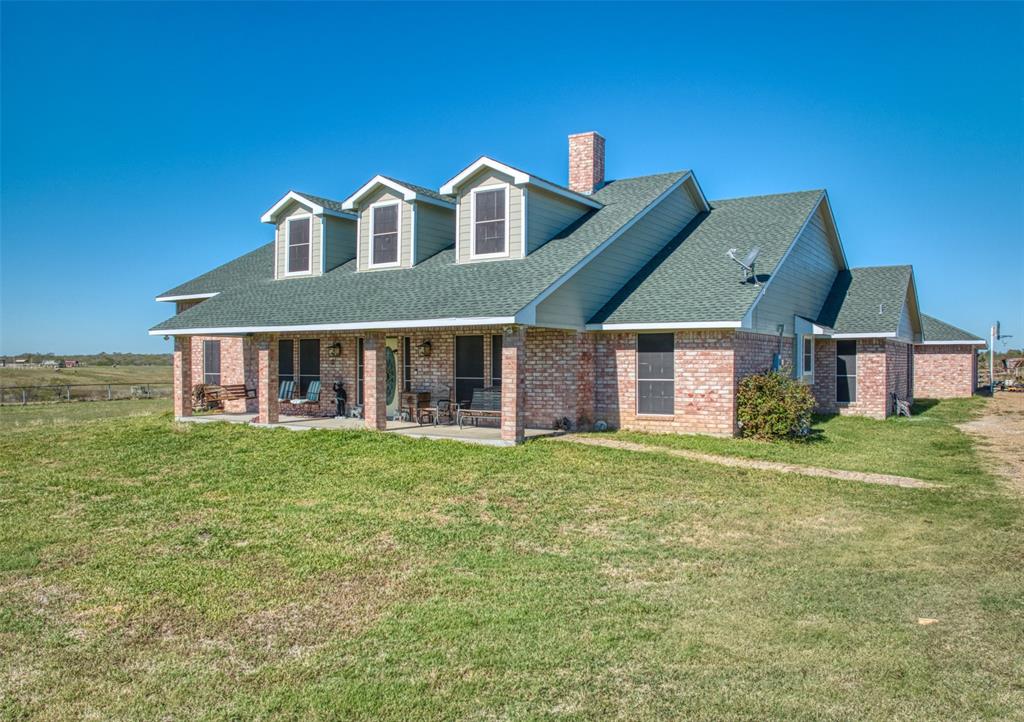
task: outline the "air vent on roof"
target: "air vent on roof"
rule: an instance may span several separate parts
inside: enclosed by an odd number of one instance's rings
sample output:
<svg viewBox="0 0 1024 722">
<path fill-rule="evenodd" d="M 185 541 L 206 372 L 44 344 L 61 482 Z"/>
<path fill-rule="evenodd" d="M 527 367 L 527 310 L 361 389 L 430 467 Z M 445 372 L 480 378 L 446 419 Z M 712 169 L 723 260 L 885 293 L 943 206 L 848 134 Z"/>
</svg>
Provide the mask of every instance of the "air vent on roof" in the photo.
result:
<svg viewBox="0 0 1024 722">
<path fill-rule="evenodd" d="M 731 248 L 727 253 L 728 257 L 738 264 L 744 271 L 743 282 L 751 281 L 755 286 L 759 285 L 757 277 L 754 271 L 754 265 L 760 253 L 760 248 L 756 245 L 741 260 L 736 256 L 737 248 Z"/>
</svg>

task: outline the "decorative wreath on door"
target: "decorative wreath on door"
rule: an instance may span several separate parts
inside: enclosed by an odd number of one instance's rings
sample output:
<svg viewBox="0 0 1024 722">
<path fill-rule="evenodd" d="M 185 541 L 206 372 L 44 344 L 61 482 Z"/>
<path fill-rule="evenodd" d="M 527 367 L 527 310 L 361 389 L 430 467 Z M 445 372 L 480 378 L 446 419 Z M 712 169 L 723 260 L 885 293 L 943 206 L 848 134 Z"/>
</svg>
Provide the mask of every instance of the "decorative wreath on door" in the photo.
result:
<svg viewBox="0 0 1024 722">
<path fill-rule="evenodd" d="M 397 384 L 397 369 L 396 354 L 389 346 L 386 350 L 386 401 L 389 406 L 394 403 Z"/>
</svg>

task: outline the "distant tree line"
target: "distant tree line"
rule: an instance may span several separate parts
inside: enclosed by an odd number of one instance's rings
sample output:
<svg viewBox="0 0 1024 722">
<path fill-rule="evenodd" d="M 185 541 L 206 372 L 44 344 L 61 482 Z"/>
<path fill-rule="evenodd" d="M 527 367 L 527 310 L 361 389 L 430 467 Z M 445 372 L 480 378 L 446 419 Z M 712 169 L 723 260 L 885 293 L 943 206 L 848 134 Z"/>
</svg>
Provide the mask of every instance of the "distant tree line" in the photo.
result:
<svg viewBox="0 0 1024 722">
<path fill-rule="evenodd" d="M 42 353 L 37 352 L 20 354 L 0 356 L 7 365 L 13 365 L 14 359 L 23 359 L 28 363 L 38 364 L 47 361 L 60 361 L 66 359 L 73 359 L 90 366 L 132 366 L 173 365 L 172 353 L 155 354 L 125 353 L 117 352 L 103 352 L 96 354 L 56 354 L 52 352 Z"/>
</svg>

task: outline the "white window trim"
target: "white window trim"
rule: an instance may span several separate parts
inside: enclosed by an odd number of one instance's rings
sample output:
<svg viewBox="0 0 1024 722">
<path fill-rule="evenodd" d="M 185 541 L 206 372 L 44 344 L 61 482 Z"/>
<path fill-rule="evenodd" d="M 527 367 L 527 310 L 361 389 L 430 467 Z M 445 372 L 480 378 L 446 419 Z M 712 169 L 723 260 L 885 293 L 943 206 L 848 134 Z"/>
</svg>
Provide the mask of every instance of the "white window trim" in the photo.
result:
<svg viewBox="0 0 1024 722">
<path fill-rule="evenodd" d="M 675 397 L 677 389 L 676 384 L 675 333 L 671 334 L 673 338 L 673 375 L 671 379 L 641 379 L 639 375 L 639 341 L 641 334 L 637 333 L 634 342 L 634 365 L 636 378 L 634 406 L 636 417 L 655 417 L 666 418 L 675 416 Z M 666 413 L 653 412 L 640 410 L 640 397 L 638 385 L 641 380 L 654 381 L 671 381 L 673 392 L 672 396 L 673 404 L 673 411 Z"/>
<path fill-rule="evenodd" d="M 815 346 L 815 337 L 809 334 L 799 335 L 798 378 L 808 384 L 813 384 L 816 365 Z M 810 371 L 804 370 L 804 344 L 810 340 L 810 352 L 811 367 Z"/>
<path fill-rule="evenodd" d="M 469 243 L 469 256 L 471 260 L 478 260 L 510 257 L 510 239 L 509 235 L 511 186 L 507 183 L 501 183 L 474 187 L 470 192 L 471 209 Z M 505 193 L 504 236 L 505 240 L 505 248 L 503 252 L 480 254 L 475 252 L 475 233 L 477 224 L 475 208 L 477 193 L 498 191 L 503 189 Z"/>
<path fill-rule="evenodd" d="M 369 234 L 368 238 L 369 254 L 367 267 L 372 269 L 379 268 L 390 268 L 399 266 L 401 263 L 402 245 L 403 241 L 402 232 L 402 210 L 403 200 L 388 200 L 374 203 L 368 207 L 369 215 Z M 397 229 L 396 252 L 396 258 L 395 262 L 377 263 L 374 260 L 374 222 L 375 208 L 389 206 L 398 206 L 396 231 Z"/>
<path fill-rule="evenodd" d="M 313 275 L 312 263 L 313 259 L 312 249 L 313 243 L 313 233 L 312 214 L 306 213 L 289 216 L 283 219 L 285 227 L 284 277 L 304 276 Z M 289 270 L 290 262 L 290 227 L 292 222 L 306 220 L 309 228 L 308 258 L 308 269 L 304 271 L 297 271 L 293 272 Z"/>
</svg>

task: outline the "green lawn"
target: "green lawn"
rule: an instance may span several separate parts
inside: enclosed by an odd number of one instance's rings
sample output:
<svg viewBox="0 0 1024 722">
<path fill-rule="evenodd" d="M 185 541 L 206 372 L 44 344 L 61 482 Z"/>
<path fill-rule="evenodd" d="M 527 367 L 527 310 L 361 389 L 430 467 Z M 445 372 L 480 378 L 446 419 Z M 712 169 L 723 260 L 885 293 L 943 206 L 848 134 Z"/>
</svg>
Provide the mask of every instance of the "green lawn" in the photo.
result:
<svg viewBox="0 0 1024 722">
<path fill-rule="evenodd" d="M 875 422 L 884 438 L 898 428 L 906 444 L 955 444 L 954 484 L 939 490 L 904 489 L 705 465 L 674 457 L 542 441 L 507 450 L 357 432 L 262 430 L 223 424 L 174 425 L 168 415 L 0 430 L 0 718 L 194 719 L 302 718 L 371 719 L 1020 719 L 1024 708 L 1024 504 L 983 472 L 973 451 L 948 424 L 965 411 L 932 409 L 931 421 L 905 425 Z M 853 440 L 844 441 L 853 457 L 871 456 Z"/>
<path fill-rule="evenodd" d="M 774 443 L 751 440 L 689 435 L 650 434 L 635 432 L 616 432 L 611 437 L 633 442 L 708 453 L 851 470 L 901 475 L 925 480 L 974 484 L 978 471 L 970 439 L 956 429 L 954 425 L 968 420 L 982 409 L 986 400 L 980 397 L 973 398 L 918 402 L 911 418 L 890 418 L 883 422 L 856 416 L 815 417 L 810 438 L 806 440 Z"/>
<path fill-rule="evenodd" d="M 171 410 L 172 404 L 169 399 L 134 399 L 130 400 L 104 401 L 61 402 L 24 405 L 8 405 L 0 406 L 0 429 L 61 424 L 119 417 L 129 417 L 164 413 Z"/>
</svg>

